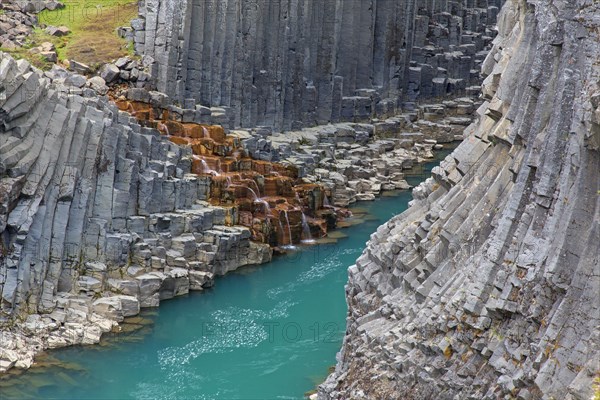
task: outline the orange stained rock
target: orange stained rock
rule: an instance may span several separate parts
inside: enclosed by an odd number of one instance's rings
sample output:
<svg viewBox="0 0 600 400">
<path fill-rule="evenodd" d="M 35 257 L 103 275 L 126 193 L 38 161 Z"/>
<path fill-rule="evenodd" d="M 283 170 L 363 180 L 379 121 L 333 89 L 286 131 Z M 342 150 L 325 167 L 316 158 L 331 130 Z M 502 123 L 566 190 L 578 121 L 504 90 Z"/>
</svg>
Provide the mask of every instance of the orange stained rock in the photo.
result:
<svg viewBox="0 0 600 400">
<path fill-rule="evenodd" d="M 187 137 L 184 133 L 184 126 L 180 122 L 169 120 L 167 120 L 162 122 L 166 127 L 166 132 L 168 135 L 182 137 Z"/>
<path fill-rule="evenodd" d="M 187 124 L 183 124 L 184 136 L 194 139 L 199 139 L 204 138 L 203 129 L 202 131 L 202 126 L 195 124 L 185 123 Z"/>
<path fill-rule="evenodd" d="M 209 136 L 209 137 L 215 141 L 216 142 L 221 143 L 225 142 L 225 139 L 226 135 L 223 127 L 222 126 L 214 125 L 211 125 L 207 126 L 203 126 L 208 130 Z"/>
<path fill-rule="evenodd" d="M 279 163 L 253 159 L 248 156 L 238 137 L 226 135 L 222 126 L 181 122 L 172 117 L 168 110 L 156 108 L 148 104 L 119 99 L 115 101 L 119 110 L 127 112 L 136 117 L 141 125 L 157 129 L 174 143 L 183 146 L 190 146 L 194 155 L 191 164 L 191 172 L 201 176 L 210 183 L 208 202 L 226 208 L 226 223 L 247 226 L 252 231 L 252 239 L 275 246 L 297 243 L 301 241 L 307 223 L 313 237 L 321 237 L 326 235 L 328 226 L 335 226 L 336 212 L 332 209 L 323 209 L 323 202 L 325 189 L 317 184 L 300 183 L 298 178 L 299 174 L 296 167 Z"/>
<path fill-rule="evenodd" d="M 178 145 L 184 146 L 189 145 L 189 139 L 180 137 L 176 137 L 174 135 L 173 137 L 169 137 L 169 140 L 174 143 Z"/>
</svg>

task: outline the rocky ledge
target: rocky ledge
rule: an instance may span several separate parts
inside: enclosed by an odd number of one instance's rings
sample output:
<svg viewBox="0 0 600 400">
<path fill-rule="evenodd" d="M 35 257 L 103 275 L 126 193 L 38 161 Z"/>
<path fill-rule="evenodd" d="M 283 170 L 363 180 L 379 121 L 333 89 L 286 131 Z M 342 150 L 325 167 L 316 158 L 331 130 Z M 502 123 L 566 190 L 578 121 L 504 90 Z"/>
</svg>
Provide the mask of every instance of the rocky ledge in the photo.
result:
<svg viewBox="0 0 600 400">
<path fill-rule="evenodd" d="M 119 322 L 144 308 L 158 306 L 160 301 L 212 286 L 214 277 L 248 264 L 259 264 L 271 260 L 273 247 L 297 243 L 302 239 L 321 236 L 334 224 L 339 207 L 361 199 L 371 199 L 383 190 L 408 187 L 402 172 L 430 155 L 437 143 L 452 141 L 470 119 L 464 116 L 477 106 L 469 97 L 423 106 L 392 118 L 361 123 L 335 124 L 282 135 L 263 127 L 229 131 L 211 124 L 219 120 L 219 111 L 198 107 L 186 109 L 173 105 L 165 94 L 128 86 L 115 102 L 102 94 L 120 92 L 108 86 L 110 67 L 106 67 L 99 76 L 89 78 L 56 65 L 46 73 L 0 52 L 0 348 L 0 372 L 13 367 L 29 368 L 38 352 L 50 348 L 98 342 L 103 332 L 119 329 Z M 139 60 L 118 60 L 118 74 L 138 68 Z"/>
<path fill-rule="evenodd" d="M 191 148 L 177 145 L 155 129 L 141 126 L 136 119 L 90 89 L 65 92 L 49 78 L 23 60 L 16 61 L 6 54 L 0 53 L 0 324 L 0 372 L 15 366 L 29 367 L 36 353 L 44 349 L 74 344 L 97 342 L 102 334 L 124 318 L 137 313 L 141 307 L 157 306 L 160 301 L 211 285 L 213 277 L 245 265 L 270 261 L 272 251 L 268 245 L 252 242 L 250 229 L 234 225 L 227 209 L 207 203 L 210 188 L 205 178 L 191 171 L 193 155 Z"/>
<path fill-rule="evenodd" d="M 600 236 L 600 87 L 599 48 L 600 4 L 590 1 L 508 1 L 500 15 L 500 32 L 482 70 L 487 77 L 482 89 L 486 102 L 479 110 L 479 121 L 468 130 L 468 137 L 434 172 L 434 177 L 415 189 L 415 198 L 408 211 L 381 226 L 356 264 L 350 268 L 346 292 L 349 308 L 347 332 L 335 371 L 319 389 L 319 399 L 500 399 L 591 399 L 594 391 L 593 381 L 600 372 L 600 276 L 599 272 Z"/>
</svg>

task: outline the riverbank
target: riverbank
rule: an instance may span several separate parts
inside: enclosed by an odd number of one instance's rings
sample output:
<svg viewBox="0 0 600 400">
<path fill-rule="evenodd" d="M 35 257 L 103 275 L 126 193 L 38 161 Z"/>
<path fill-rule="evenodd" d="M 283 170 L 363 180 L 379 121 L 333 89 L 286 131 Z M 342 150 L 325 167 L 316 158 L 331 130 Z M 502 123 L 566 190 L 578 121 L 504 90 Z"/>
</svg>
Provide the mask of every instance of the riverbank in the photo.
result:
<svg viewBox="0 0 600 400">
<path fill-rule="evenodd" d="M 160 301 L 210 286 L 214 277 L 244 265 L 263 263 L 271 258 L 271 248 L 249 240 L 253 234 L 248 227 L 231 227 L 237 220 L 231 208 L 216 207 L 207 203 L 210 178 L 192 171 L 194 155 L 190 146 L 179 146 L 156 129 L 140 125 L 138 119 L 88 89 L 60 91 L 74 75 L 65 71 L 51 78 L 21 61 L 2 55 L 3 70 L 13 83 L 2 105 L 6 114 L 7 144 L 2 147 L 3 169 L 14 177 L 3 180 L 3 189 L 8 195 L 2 217 L 3 250 L 6 254 L 1 265 L 5 279 L 2 288 L 3 333 L 0 369 L 28 368 L 39 351 L 76 344 L 98 343 L 103 333 L 113 330 L 124 317 L 136 315 L 142 307 L 156 307 Z M 353 174 L 372 174 L 376 168 L 366 169 L 364 163 L 374 156 L 375 166 L 396 175 L 420 159 L 415 154 L 409 162 L 399 156 L 412 153 L 396 146 L 406 144 L 406 140 L 377 139 L 375 129 L 367 135 L 365 144 L 356 141 L 356 136 L 337 135 L 342 132 L 363 132 L 366 124 L 349 124 L 353 131 L 338 125 L 316 128 L 330 133 L 311 147 L 293 143 L 273 146 L 270 136 L 259 128 L 243 139 L 243 132 L 233 130 L 253 158 L 264 158 L 266 149 L 277 162 L 295 164 L 294 155 L 304 153 L 304 161 L 313 160 L 312 167 L 325 166 L 330 173 L 344 164 L 336 160 L 344 158 L 351 164 L 360 157 L 362 168 L 346 168 L 347 176 L 337 183 L 331 199 L 338 203 L 337 190 L 352 191 Z M 425 133 L 408 141 L 416 151 L 435 147 L 435 142 L 424 143 Z M 325 144 L 334 132 L 334 158 L 326 157 Z M 396 172 L 388 164 L 377 161 L 377 157 L 389 152 Z M 53 134 L 46 138 L 46 129 L 33 129 L 44 122 Z M 383 184 L 371 181 L 365 190 L 372 191 L 373 185 L 384 190 Z M 182 121 L 185 114 L 178 114 L 175 106 L 168 109 Z M 27 239 L 31 228 L 40 240 Z M 308 167 L 304 178 L 308 185 L 312 183 Z M 24 292 L 34 291 L 34 296 L 22 296 Z M 29 196 L 21 196 L 23 189 Z"/>
<path fill-rule="evenodd" d="M 336 242 L 303 248 L 300 252 L 274 258 L 273 262 L 260 266 L 243 268 L 218 279 L 214 288 L 180 297 L 164 303 L 158 308 L 143 311 L 140 316 L 129 320 L 141 330 L 133 332 L 111 333 L 105 335 L 99 345 L 67 348 L 49 352 L 38 366 L 26 372 L 15 371 L 12 379 L 0 381 L 3 393 L 10 398 L 24 397 L 77 399 L 96 398 L 141 398 L 155 390 L 154 398 L 203 398 L 273 398 L 280 396 L 298 398 L 322 381 L 333 363 L 344 333 L 346 310 L 343 287 L 347 278 L 347 268 L 361 252 L 371 232 L 394 215 L 403 211 L 412 197 L 411 191 L 405 190 L 387 193 L 373 202 L 360 202 L 353 205 L 354 217 L 348 221 L 352 227 L 334 231 Z M 407 180 L 414 186 L 428 175 L 436 162 L 425 164 L 421 176 L 408 175 Z M 446 150 L 437 154 L 443 159 Z"/>
<path fill-rule="evenodd" d="M 144 307 L 157 306 L 160 301 L 185 294 L 189 291 L 202 290 L 212 286 L 214 277 L 248 264 L 258 264 L 267 262 L 272 258 L 268 246 L 251 242 L 249 229 L 242 227 L 225 227 L 226 210 L 206 204 L 199 208 L 200 202 L 195 210 L 182 215 L 196 218 L 201 215 L 205 225 L 210 222 L 212 226 L 204 226 L 206 234 L 199 240 L 211 240 L 202 246 L 216 246 L 213 253 L 219 255 L 199 270 L 185 268 L 182 260 L 174 254 L 167 254 L 166 262 L 159 272 L 157 265 L 151 264 L 152 271 L 129 267 L 126 272 L 131 278 L 107 279 L 106 266 L 100 263 L 85 264 L 90 271 L 77 282 L 79 292 L 59 294 L 57 307 L 51 313 L 44 315 L 30 314 L 24 322 L 2 331 L 2 366 L 6 371 L 12 367 L 29 369 L 37 354 L 44 350 L 80 344 L 84 345 L 98 343 L 104 333 L 121 331 L 119 324 L 124 318 L 136 315 Z M 107 297 L 96 297 L 107 283 L 110 291 L 114 293 Z M 222 269 L 218 260 L 236 260 L 227 263 L 227 267 Z M 187 222 L 182 221 L 170 227 L 189 226 Z M 226 254 L 239 254 L 232 258 Z M 170 220 L 176 216 L 171 213 Z"/>
</svg>

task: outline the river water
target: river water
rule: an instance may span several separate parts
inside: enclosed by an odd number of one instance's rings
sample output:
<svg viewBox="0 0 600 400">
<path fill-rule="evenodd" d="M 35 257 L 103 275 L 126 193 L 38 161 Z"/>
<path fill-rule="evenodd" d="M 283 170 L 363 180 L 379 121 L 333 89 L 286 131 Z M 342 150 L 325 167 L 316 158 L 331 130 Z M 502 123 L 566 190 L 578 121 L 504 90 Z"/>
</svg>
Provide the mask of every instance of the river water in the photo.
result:
<svg viewBox="0 0 600 400">
<path fill-rule="evenodd" d="M 354 225 L 332 233 L 337 242 L 310 246 L 261 266 L 244 268 L 218 279 L 213 289 L 162 302 L 159 308 L 143 312 L 139 317 L 131 319 L 127 328 L 139 328 L 127 333 L 105 336 L 100 345 L 71 347 L 52 351 L 40 358 L 38 366 L 18 375 L 0 380 L 0 399 L 69 399 L 301 399 L 327 376 L 329 368 L 334 365 L 336 352 L 340 349 L 345 329 L 346 307 L 343 288 L 347 280 L 347 269 L 362 252 L 371 233 L 393 216 L 404 211 L 411 198 L 410 190 L 389 193 L 375 201 L 358 203 L 352 208 L 355 215 L 350 221 Z M 425 179 L 437 161 L 421 166 L 423 170 L 407 179 L 413 186 Z M 437 159 L 449 153 L 441 151 Z"/>
</svg>

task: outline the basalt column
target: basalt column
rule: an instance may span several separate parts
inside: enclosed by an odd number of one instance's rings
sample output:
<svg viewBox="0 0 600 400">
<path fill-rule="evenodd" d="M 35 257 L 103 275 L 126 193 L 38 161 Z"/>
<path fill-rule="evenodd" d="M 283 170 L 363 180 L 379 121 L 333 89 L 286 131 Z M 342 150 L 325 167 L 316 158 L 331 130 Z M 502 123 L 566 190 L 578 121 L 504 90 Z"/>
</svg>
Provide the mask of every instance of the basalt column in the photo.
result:
<svg viewBox="0 0 600 400">
<path fill-rule="evenodd" d="M 349 310 L 346 334 L 335 371 L 320 388 L 319 399 L 596 399 L 600 369 L 600 87 L 599 4 L 584 0 L 564 1 L 510 0 L 500 13 L 499 34 L 484 64 L 482 94 L 486 101 L 478 110 L 479 122 L 466 129 L 466 140 L 432 172 L 434 176 L 413 191 L 414 200 L 408 210 L 380 227 L 355 265 L 350 267 L 346 293 Z"/>
<path fill-rule="evenodd" d="M 484 58 L 484 51 L 494 35 L 493 29 L 502 0 L 456 1 L 372 0 L 173 0 L 169 1 L 147 0 L 140 5 L 140 18 L 132 24 L 136 30 L 136 51 L 155 60 L 154 72 L 157 88 L 184 103 L 227 108 L 231 126 L 250 127 L 264 125 L 286 130 L 344 120 L 359 120 L 395 112 L 402 102 L 466 91 L 468 87 L 478 83 L 478 65 Z"/>
</svg>

